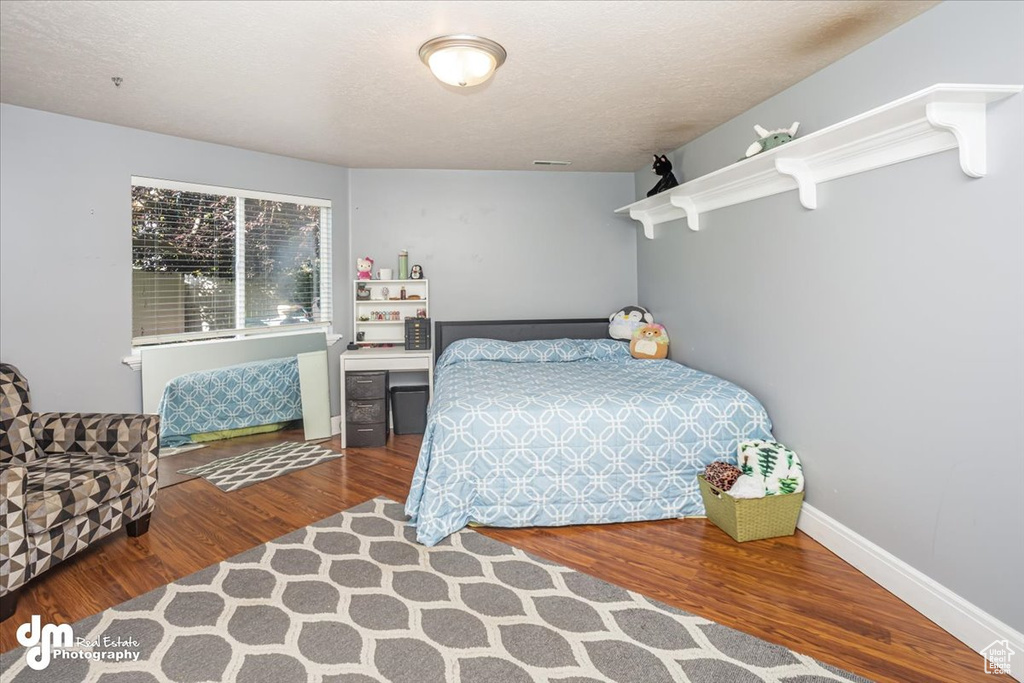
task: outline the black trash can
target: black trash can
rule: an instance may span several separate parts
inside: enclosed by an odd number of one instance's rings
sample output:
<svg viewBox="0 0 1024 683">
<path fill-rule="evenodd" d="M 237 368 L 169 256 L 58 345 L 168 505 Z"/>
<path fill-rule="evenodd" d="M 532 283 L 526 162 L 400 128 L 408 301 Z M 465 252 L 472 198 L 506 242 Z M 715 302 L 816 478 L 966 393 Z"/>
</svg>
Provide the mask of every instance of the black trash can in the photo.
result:
<svg viewBox="0 0 1024 683">
<path fill-rule="evenodd" d="M 413 386 L 391 386 L 391 402 L 394 433 L 399 435 L 408 434 L 423 434 L 425 430 L 429 388 L 425 385 L 417 385 Z"/>
</svg>

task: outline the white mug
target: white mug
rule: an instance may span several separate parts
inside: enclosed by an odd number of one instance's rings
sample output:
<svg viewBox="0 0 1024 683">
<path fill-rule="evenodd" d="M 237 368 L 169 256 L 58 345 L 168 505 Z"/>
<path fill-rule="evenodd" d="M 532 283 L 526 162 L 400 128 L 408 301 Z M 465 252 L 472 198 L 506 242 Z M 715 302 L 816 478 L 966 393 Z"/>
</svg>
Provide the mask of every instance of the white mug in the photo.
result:
<svg viewBox="0 0 1024 683">
<path fill-rule="evenodd" d="M 378 279 L 383 280 L 389 280 L 393 279 L 393 270 L 389 268 L 382 268 L 378 270 Z"/>
</svg>

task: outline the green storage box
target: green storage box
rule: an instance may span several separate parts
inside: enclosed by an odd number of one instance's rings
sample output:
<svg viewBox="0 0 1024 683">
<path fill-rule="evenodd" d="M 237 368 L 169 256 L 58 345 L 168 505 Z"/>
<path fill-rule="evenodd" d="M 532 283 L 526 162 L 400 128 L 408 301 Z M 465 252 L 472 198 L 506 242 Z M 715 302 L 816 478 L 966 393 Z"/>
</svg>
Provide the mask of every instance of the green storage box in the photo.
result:
<svg viewBox="0 0 1024 683">
<path fill-rule="evenodd" d="M 803 490 L 797 493 L 773 495 L 757 499 L 735 499 L 707 482 L 702 475 L 698 475 L 699 484 L 708 519 L 739 542 L 794 535 L 804 495 Z"/>
</svg>

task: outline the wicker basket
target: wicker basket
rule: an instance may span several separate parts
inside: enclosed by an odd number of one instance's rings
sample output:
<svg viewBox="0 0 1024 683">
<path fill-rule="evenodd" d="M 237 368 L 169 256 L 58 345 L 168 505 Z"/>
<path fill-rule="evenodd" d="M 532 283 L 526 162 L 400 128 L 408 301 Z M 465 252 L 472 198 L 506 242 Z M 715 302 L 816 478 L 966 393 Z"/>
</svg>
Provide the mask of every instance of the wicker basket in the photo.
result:
<svg viewBox="0 0 1024 683">
<path fill-rule="evenodd" d="M 796 493 L 774 495 L 756 499 L 735 499 L 707 482 L 703 475 L 699 475 L 698 480 L 708 519 L 739 542 L 786 536 L 794 534 L 804 495 L 803 491 Z"/>
</svg>

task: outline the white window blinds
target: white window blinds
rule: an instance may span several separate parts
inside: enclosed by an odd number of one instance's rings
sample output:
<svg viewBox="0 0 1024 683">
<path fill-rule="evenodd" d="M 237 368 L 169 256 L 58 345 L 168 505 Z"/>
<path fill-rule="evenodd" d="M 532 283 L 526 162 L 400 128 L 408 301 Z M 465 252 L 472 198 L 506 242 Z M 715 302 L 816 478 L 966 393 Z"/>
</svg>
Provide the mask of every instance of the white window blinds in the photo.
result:
<svg viewBox="0 0 1024 683">
<path fill-rule="evenodd" d="M 331 272 L 330 261 L 331 210 L 330 201 L 132 177 L 133 346 L 325 326 L 331 323 Z"/>
</svg>

